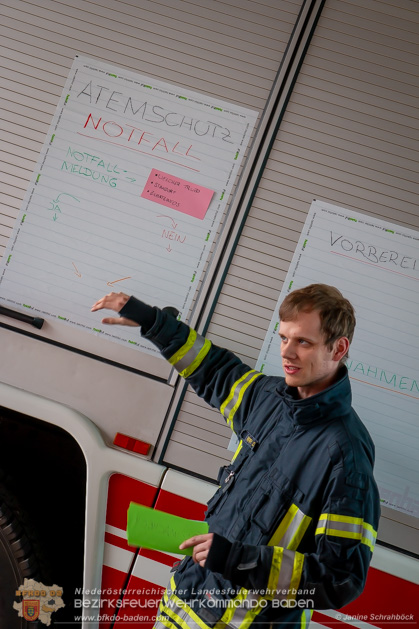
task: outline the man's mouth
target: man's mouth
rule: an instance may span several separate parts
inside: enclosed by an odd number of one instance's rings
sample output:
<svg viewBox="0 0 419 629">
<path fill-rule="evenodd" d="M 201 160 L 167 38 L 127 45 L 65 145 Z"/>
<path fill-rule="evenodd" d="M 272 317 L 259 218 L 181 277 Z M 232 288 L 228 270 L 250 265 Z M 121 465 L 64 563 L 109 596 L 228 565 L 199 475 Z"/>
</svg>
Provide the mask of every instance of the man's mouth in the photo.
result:
<svg viewBox="0 0 419 629">
<path fill-rule="evenodd" d="M 300 369 L 301 368 L 291 365 L 283 365 L 284 370 L 286 374 L 291 375 L 293 375 L 297 373 Z"/>
</svg>

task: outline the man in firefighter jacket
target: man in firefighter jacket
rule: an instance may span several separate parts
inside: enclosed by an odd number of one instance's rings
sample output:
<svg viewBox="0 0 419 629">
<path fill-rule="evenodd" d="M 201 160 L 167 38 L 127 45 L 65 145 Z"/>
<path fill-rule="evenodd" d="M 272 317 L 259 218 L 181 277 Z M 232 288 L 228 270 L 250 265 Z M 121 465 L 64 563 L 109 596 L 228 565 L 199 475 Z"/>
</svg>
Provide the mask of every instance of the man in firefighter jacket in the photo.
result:
<svg viewBox="0 0 419 629">
<path fill-rule="evenodd" d="M 91 310 L 108 308 L 119 313 L 120 317 L 105 317 L 103 323 L 141 326 L 142 335 L 154 343 L 169 362 L 203 399 L 220 410 L 227 423 L 239 438 L 239 445 L 230 465 L 221 469 L 218 480 L 220 487 L 208 504 L 206 515 L 210 533 L 186 540 L 180 548 L 193 546 L 193 556 L 182 561 L 162 599 L 155 627 L 159 629 L 231 627 L 245 629 L 249 626 L 307 627 L 314 609 L 339 609 L 362 593 L 375 542 L 379 516 L 379 497 L 373 475 L 374 445 L 365 427 L 351 406 L 351 387 L 344 362 L 354 332 L 355 318 L 352 306 L 335 287 L 317 284 L 290 293 L 281 305 L 279 334 L 285 378 L 267 376 L 247 366 L 230 351 L 217 347 L 173 316 L 173 309 L 152 308 L 135 298 L 113 292 L 97 302 Z"/>
</svg>

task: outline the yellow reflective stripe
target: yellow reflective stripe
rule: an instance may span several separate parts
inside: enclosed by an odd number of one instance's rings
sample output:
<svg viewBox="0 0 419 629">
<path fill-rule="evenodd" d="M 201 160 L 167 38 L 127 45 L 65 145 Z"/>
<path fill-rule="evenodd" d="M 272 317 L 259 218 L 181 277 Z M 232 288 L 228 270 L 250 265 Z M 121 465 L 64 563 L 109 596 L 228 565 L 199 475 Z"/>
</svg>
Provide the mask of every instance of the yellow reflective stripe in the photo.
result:
<svg viewBox="0 0 419 629">
<path fill-rule="evenodd" d="M 319 528 L 329 528 L 329 522 L 333 522 L 338 523 L 342 526 L 338 528 L 343 531 L 344 530 L 351 532 L 355 532 L 357 527 L 361 527 L 367 531 L 371 534 L 373 538 L 377 538 L 377 533 L 373 527 L 369 523 L 365 522 L 361 517 L 344 516 L 336 514 L 330 514 L 324 513 L 320 516 L 318 529 L 316 529 L 316 533 Z M 323 527 L 320 525 L 324 525 Z"/>
<path fill-rule="evenodd" d="M 163 606 L 168 604 L 168 599 L 169 601 L 167 594 L 167 590 L 166 590 L 163 595 L 161 601 L 160 600 L 159 610 L 163 608 Z"/>
<path fill-rule="evenodd" d="M 296 550 L 302 539 L 312 519 L 311 517 L 306 515 L 294 504 L 292 504 L 268 543 L 269 546 L 282 546 L 287 549 Z"/>
<path fill-rule="evenodd" d="M 155 624 L 154 627 L 158 627 L 160 623 L 169 629 L 178 629 L 175 625 L 165 618 L 160 615 L 158 615 L 155 620 Z"/>
<path fill-rule="evenodd" d="M 267 600 L 278 599 L 294 600 L 296 592 L 300 583 L 304 562 L 304 554 L 275 546 L 273 550 L 272 562 L 265 597 Z M 286 598 L 284 591 L 287 591 Z"/>
<path fill-rule="evenodd" d="M 327 527 L 321 527 L 316 530 L 316 535 L 323 533 L 327 535 L 345 538 L 351 539 L 355 539 L 360 541 L 369 547 L 372 552 L 376 544 L 368 538 L 361 535 L 361 533 L 355 532 L 346 531 Z"/>
<path fill-rule="evenodd" d="M 211 342 L 200 335 L 197 334 L 195 330 L 190 329 L 187 341 L 168 361 L 171 365 L 175 367 L 182 377 L 186 378 L 192 374 L 199 366 L 208 353 L 211 347 Z"/>
<path fill-rule="evenodd" d="M 229 394 L 226 399 L 222 404 L 220 408 L 220 412 L 224 415 L 225 410 L 227 406 L 231 401 L 233 399 L 236 388 L 248 377 L 248 375 L 252 373 L 252 369 L 250 371 L 245 373 L 242 377 L 235 382 L 232 387 Z"/>
<path fill-rule="evenodd" d="M 363 518 L 359 517 L 346 516 L 337 514 L 324 513 L 320 516 L 319 520 L 325 519 L 328 521 L 333 521 L 351 524 L 363 524 Z"/>
<path fill-rule="evenodd" d="M 167 589 L 163 594 L 163 595 L 160 601 L 158 611 L 158 615 L 164 610 L 165 606 L 168 602 Z"/>
<path fill-rule="evenodd" d="M 359 532 L 353 531 L 346 531 L 348 530 L 334 528 L 329 525 L 317 528 L 315 533 L 316 535 L 320 534 L 324 534 L 350 538 L 356 539 L 360 539 L 363 535 Z"/>
<path fill-rule="evenodd" d="M 183 358 L 187 352 L 191 349 L 195 342 L 197 335 L 196 330 L 190 329 L 187 341 L 168 361 L 173 366 Z"/>
<path fill-rule="evenodd" d="M 221 406 L 220 411 L 224 416 L 229 426 L 233 429 L 233 418 L 242 401 L 245 392 L 250 385 L 259 376 L 263 374 L 254 370 L 250 370 L 234 383 L 228 396 Z M 228 408 L 229 404 L 236 398 L 234 405 L 231 409 Z M 250 377 L 252 373 L 254 375 Z M 243 381 L 247 380 L 247 382 Z"/>
<path fill-rule="evenodd" d="M 254 621 L 256 616 L 262 612 L 266 606 L 262 605 L 263 597 L 259 597 L 258 604 L 254 607 L 249 609 L 249 611 L 247 612 L 243 621 L 240 625 L 240 629 L 246 629 L 251 626 Z"/>
<path fill-rule="evenodd" d="M 231 606 L 228 606 L 222 617 L 218 622 L 221 623 L 230 624 L 231 620 L 237 609 L 241 609 L 232 604 Z M 247 598 L 248 594 L 248 590 L 244 588 L 241 588 L 237 596 L 230 601 L 243 601 Z"/>
<path fill-rule="evenodd" d="M 375 545 L 375 541 L 371 541 L 370 539 L 365 537 L 361 537 L 361 543 L 363 543 L 369 547 L 372 553 L 374 551 Z"/>
<path fill-rule="evenodd" d="M 283 538 L 295 515 L 298 509 L 293 503 L 282 520 L 268 543 L 269 546 L 278 546 L 280 542 Z"/>
<path fill-rule="evenodd" d="M 302 520 L 296 530 L 295 533 L 290 541 L 287 546 L 287 549 L 293 550 L 297 550 L 298 547 L 312 519 L 310 516 L 303 514 Z"/>
<path fill-rule="evenodd" d="M 292 594 L 293 591 L 296 592 L 300 583 L 301 579 L 304 562 L 304 555 L 298 552 L 294 552 L 294 558 L 292 578 L 290 582 L 289 589 L 289 593 L 286 600 L 295 600 L 295 594 L 296 593 Z"/>
<path fill-rule="evenodd" d="M 197 369 L 204 359 L 208 353 L 211 347 L 211 342 L 207 339 L 205 339 L 204 344 L 197 356 L 193 361 L 187 368 L 180 372 L 180 374 L 183 378 L 187 378 L 189 376 Z"/>
<path fill-rule="evenodd" d="M 301 619 L 301 626 L 300 624 L 301 629 L 306 629 L 309 625 L 311 618 L 313 614 L 313 610 L 312 610 L 307 609 L 303 611 Z"/>
<path fill-rule="evenodd" d="M 267 592 L 266 599 L 273 599 L 277 589 L 284 548 L 280 547 L 274 547 L 271 568 L 268 580 L 267 588 Z"/>
<path fill-rule="evenodd" d="M 182 618 L 175 612 L 169 607 L 164 608 L 164 613 L 165 613 L 180 626 L 184 629 L 190 629 L 190 625 L 188 623 L 188 618 L 184 619 Z M 199 622 L 195 622 L 203 629 L 209 629 L 209 627 L 198 618 Z M 181 608 L 187 618 L 187 614 L 186 610 L 187 607 L 185 603 Z M 192 611 L 188 606 L 188 610 Z"/>
<path fill-rule="evenodd" d="M 165 607 L 164 609 L 164 613 L 168 615 L 171 618 L 179 625 L 183 627 L 183 629 L 188 629 L 188 626 L 186 622 L 182 619 L 169 607 Z"/>
<path fill-rule="evenodd" d="M 190 624 L 188 624 L 188 617 L 194 621 L 202 629 L 210 629 L 208 625 L 202 621 L 187 603 L 181 599 L 174 594 L 171 594 L 170 600 L 174 601 L 181 610 L 186 618 L 186 620 L 182 619 L 179 615 L 172 611 L 170 615 L 171 615 L 176 622 L 186 629 L 190 629 Z"/>
<path fill-rule="evenodd" d="M 377 536 L 377 532 L 369 523 L 365 522 L 363 522 L 363 528 L 371 532 L 372 535 L 375 539 Z"/>
<path fill-rule="evenodd" d="M 158 611 L 158 614 L 164 613 L 170 617 L 177 622 L 181 623 L 182 621 L 172 609 L 170 608 L 169 603 L 168 590 L 166 589 L 161 600 Z M 176 584 L 173 575 L 170 581 L 170 591 L 172 592 L 176 588 Z M 157 619 L 165 625 L 168 626 L 162 618 L 157 617 Z M 169 621 L 167 621 L 173 628 L 175 626 Z"/>
<path fill-rule="evenodd" d="M 264 597 L 258 596 L 254 593 L 243 588 L 242 588 L 239 593 L 234 599 L 230 599 L 228 607 L 220 620 L 216 625 L 214 629 L 221 629 L 227 625 L 234 629 L 247 629 L 254 621 L 255 617 L 265 609 L 265 605 L 261 602 L 264 601 Z M 256 601 L 256 605 L 245 606 L 243 605 L 244 601 Z M 236 604 L 240 602 L 242 604 Z"/>
<path fill-rule="evenodd" d="M 236 450 L 231 460 L 231 463 L 235 462 L 234 461 L 237 457 L 242 448 L 243 444 L 243 442 L 241 439 Z"/>
<path fill-rule="evenodd" d="M 336 514 L 331 514 L 323 513 L 320 517 L 315 533 L 315 535 L 323 534 L 345 538 L 359 540 L 366 545 L 373 551 L 375 545 L 377 534 L 375 530 L 370 524 L 365 522 L 362 518 L 358 517 L 344 516 Z"/>
</svg>

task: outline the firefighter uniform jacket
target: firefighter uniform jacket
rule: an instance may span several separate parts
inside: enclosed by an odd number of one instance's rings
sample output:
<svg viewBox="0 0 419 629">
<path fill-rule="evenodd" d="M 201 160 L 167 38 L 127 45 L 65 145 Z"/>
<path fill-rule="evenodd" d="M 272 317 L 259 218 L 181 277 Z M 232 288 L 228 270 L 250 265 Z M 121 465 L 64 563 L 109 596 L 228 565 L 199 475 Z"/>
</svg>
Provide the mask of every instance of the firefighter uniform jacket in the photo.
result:
<svg viewBox="0 0 419 629">
<path fill-rule="evenodd" d="M 268 377 L 246 366 L 231 352 L 215 346 L 167 312 L 155 309 L 145 312 L 143 303 L 132 297 L 120 313 L 143 325 L 142 334 L 156 345 L 164 356 L 204 400 L 218 409 L 239 439 L 239 445 L 230 465 L 221 469 L 218 480 L 220 487 L 208 504 L 206 519 L 214 538 L 204 569 L 188 557 L 181 562 L 161 603 L 155 627 L 173 629 L 186 626 L 198 629 L 228 626 L 239 629 L 260 624 L 291 628 L 308 626 L 313 609 L 337 609 L 353 600 L 362 592 L 375 542 L 379 516 L 379 496 L 373 476 L 374 445 L 366 429 L 351 406 L 351 390 L 346 368 L 342 367 L 337 381 L 323 392 L 300 400 L 294 388 L 288 387 L 283 377 Z"/>
</svg>

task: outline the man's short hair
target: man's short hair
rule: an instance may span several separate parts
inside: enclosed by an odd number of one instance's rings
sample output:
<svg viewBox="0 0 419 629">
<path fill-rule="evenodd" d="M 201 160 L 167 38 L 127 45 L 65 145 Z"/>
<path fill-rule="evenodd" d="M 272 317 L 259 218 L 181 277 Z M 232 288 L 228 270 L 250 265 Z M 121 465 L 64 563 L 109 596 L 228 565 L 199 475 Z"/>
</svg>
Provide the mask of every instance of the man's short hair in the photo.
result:
<svg viewBox="0 0 419 629">
<path fill-rule="evenodd" d="M 303 288 L 295 290 L 288 294 L 282 303 L 279 310 L 280 320 L 287 321 L 293 320 L 301 312 L 319 311 L 321 326 L 321 330 L 324 335 L 325 343 L 329 350 L 332 349 L 333 344 L 339 337 L 347 337 L 350 343 L 352 342 L 356 321 L 354 309 L 350 302 L 345 298 L 337 288 L 324 284 L 312 284 Z"/>
</svg>

